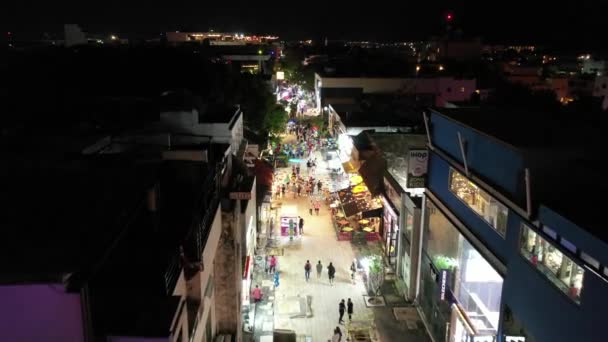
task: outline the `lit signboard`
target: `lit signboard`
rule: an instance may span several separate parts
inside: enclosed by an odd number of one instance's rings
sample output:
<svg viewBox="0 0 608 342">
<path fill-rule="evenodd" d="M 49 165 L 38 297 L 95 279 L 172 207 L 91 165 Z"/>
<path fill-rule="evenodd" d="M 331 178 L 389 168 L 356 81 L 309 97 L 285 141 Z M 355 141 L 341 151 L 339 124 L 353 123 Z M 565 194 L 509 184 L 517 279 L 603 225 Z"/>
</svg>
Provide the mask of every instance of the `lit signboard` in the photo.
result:
<svg viewBox="0 0 608 342">
<path fill-rule="evenodd" d="M 285 73 L 282 71 L 277 71 L 276 79 L 279 80 L 284 80 L 285 76 Z"/>
<path fill-rule="evenodd" d="M 445 301 L 446 299 L 446 294 L 448 285 L 449 275 L 449 271 L 444 269 L 445 270 L 441 270 L 439 275 L 440 277 L 440 287 L 439 285 L 440 293 L 440 300 Z"/>
<path fill-rule="evenodd" d="M 505 335 L 505 337 L 504 341 L 507 342 L 524 342 L 526 341 L 526 337 L 524 336 L 517 336 Z"/>
<path fill-rule="evenodd" d="M 407 182 L 407 188 L 422 188 L 425 186 L 425 182 L 427 171 L 428 151 L 424 149 L 413 149 L 409 151 L 408 167 Z"/>
</svg>

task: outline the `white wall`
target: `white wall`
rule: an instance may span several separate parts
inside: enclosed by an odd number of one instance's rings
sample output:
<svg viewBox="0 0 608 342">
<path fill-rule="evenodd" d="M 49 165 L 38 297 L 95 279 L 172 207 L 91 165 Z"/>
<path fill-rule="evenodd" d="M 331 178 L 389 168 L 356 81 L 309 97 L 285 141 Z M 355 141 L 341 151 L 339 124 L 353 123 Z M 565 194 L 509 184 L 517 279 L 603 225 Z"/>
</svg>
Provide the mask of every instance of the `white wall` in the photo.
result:
<svg viewBox="0 0 608 342">
<path fill-rule="evenodd" d="M 245 211 L 244 218 L 246 237 L 248 244 L 246 247 L 247 253 L 253 257 L 257 242 L 257 219 L 256 188 L 256 184 L 257 180 L 254 180 L 251 192 L 251 200 L 248 201 L 246 210 Z"/>
<path fill-rule="evenodd" d="M 213 337 L 215 334 L 217 324 L 215 318 L 215 289 L 211 298 L 205 297 L 205 291 L 213 273 L 214 269 L 214 261 L 218 246 L 222 229 L 221 208 L 219 205 L 212 222 L 211 229 L 207 242 L 204 249 L 202 259 L 204 268 L 200 275 L 201 285 L 201 304 L 203 307 L 203 311 L 196 330 L 194 334 L 196 342 L 204 341 L 206 324 L 208 318 L 211 317 L 213 333 Z"/>
<path fill-rule="evenodd" d="M 181 312 L 176 313 L 177 319 L 180 322 L 174 325 L 176 328 L 171 339 L 172 342 L 188 342 L 189 338 L 188 333 L 188 322 L 186 306 L 185 303 L 183 306 L 179 304 L 178 308 L 181 307 Z M 184 273 L 183 268 L 179 276 L 175 287 L 173 293 L 174 296 L 180 296 L 182 301 L 185 301 L 187 296 L 187 284 Z M 182 334 L 182 339 L 178 340 L 180 329 Z"/>
<path fill-rule="evenodd" d="M 315 73 L 315 88 L 317 92 L 321 88 L 362 88 L 364 94 L 381 93 L 392 93 L 400 91 L 407 93 L 418 94 L 432 94 L 437 96 L 436 106 L 443 106 L 446 101 L 454 101 L 459 102 L 469 100 L 476 89 L 476 79 L 456 79 L 451 77 L 431 78 L 340 78 L 322 77 Z M 320 106 L 320 100 L 317 105 Z"/>
</svg>

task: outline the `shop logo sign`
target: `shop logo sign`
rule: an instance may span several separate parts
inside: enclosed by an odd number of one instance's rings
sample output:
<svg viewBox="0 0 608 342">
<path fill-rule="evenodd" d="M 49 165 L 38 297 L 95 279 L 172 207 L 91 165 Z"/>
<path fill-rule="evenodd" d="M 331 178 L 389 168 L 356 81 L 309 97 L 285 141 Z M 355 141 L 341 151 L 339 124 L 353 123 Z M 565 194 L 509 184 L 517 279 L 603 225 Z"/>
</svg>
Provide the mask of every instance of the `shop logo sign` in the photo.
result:
<svg viewBox="0 0 608 342">
<path fill-rule="evenodd" d="M 419 149 L 417 150 L 410 150 L 409 153 L 408 164 L 407 187 L 410 188 L 420 188 L 424 187 L 425 180 L 427 172 L 428 155 L 428 151 Z"/>
<path fill-rule="evenodd" d="M 446 299 L 446 293 L 448 285 L 448 273 L 449 271 L 444 269 L 440 271 L 440 300 L 445 301 Z"/>
</svg>

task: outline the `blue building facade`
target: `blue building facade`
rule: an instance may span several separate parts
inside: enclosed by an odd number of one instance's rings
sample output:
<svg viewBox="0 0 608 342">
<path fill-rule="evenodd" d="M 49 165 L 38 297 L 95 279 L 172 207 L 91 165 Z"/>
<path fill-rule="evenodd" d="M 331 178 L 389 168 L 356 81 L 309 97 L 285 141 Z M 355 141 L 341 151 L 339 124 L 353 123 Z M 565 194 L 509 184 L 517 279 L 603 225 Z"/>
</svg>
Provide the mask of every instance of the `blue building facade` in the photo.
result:
<svg viewBox="0 0 608 342">
<path fill-rule="evenodd" d="M 608 244 L 558 213 L 540 199 L 532 201 L 526 173 L 533 166 L 523 148 L 514 146 L 449 116 L 433 111 L 427 117 L 429 125 L 429 152 L 428 180 L 423 211 L 418 301 L 420 313 L 434 341 L 608 341 L 603 310 L 608 307 Z"/>
</svg>

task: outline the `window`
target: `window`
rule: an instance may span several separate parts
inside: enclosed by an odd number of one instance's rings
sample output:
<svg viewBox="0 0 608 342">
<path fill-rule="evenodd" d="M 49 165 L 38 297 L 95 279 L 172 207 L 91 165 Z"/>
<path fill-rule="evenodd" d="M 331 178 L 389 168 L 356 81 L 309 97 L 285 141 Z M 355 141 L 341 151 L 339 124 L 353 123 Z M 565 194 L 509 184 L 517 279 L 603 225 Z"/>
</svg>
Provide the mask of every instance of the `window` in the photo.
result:
<svg viewBox="0 0 608 342">
<path fill-rule="evenodd" d="M 463 94 L 465 91 L 465 87 L 461 87 L 460 90 Z"/>
<path fill-rule="evenodd" d="M 583 252 L 581 252 L 581 259 L 589 265 L 598 270 L 600 269 L 600 263 L 595 259 L 587 254 Z"/>
<path fill-rule="evenodd" d="M 580 304 L 580 293 L 582 288 L 584 273 L 583 269 L 554 245 L 526 225 L 522 225 L 521 239 L 520 244 L 520 253 L 555 286 L 574 301 Z"/>
<path fill-rule="evenodd" d="M 549 236 L 554 239 L 557 239 L 557 235 L 555 231 L 554 231 L 548 227 L 547 226 L 543 226 L 543 232 Z"/>
<path fill-rule="evenodd" d="M 475 212 L 480 216 L 493 228 L 502 236 L 504 237 L 506 233 L 508 211 L 507 207 L 492 197 L 486 192 L 473 183 L 463 175 L 451 168 L 450 173 L 449 186 L 452 193 L 460 199 Z"/>
<path fill-rule="evenodd" d="M 567 249 L 571 252 L 575 254 L 576 254 L 577 249 L 575 245 L 570 242 L 562 237 L 560 240 L 561 245 Z"/>
</svg>

